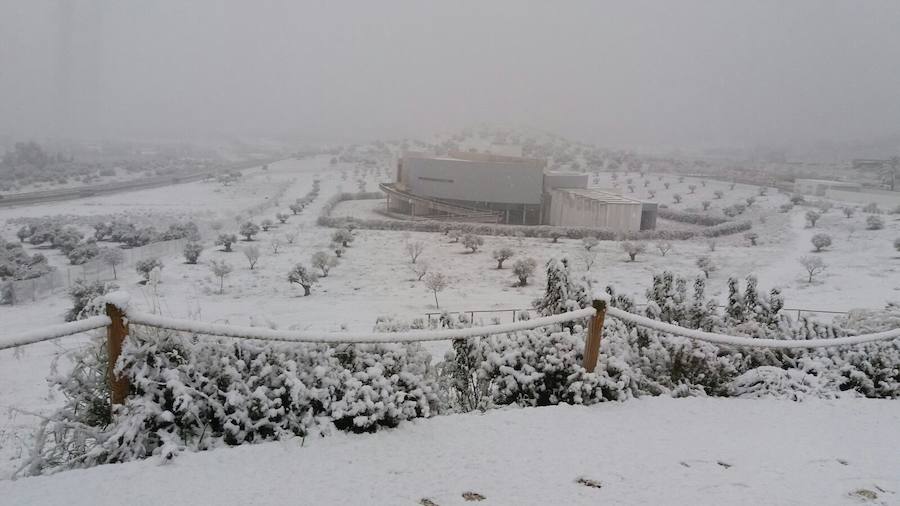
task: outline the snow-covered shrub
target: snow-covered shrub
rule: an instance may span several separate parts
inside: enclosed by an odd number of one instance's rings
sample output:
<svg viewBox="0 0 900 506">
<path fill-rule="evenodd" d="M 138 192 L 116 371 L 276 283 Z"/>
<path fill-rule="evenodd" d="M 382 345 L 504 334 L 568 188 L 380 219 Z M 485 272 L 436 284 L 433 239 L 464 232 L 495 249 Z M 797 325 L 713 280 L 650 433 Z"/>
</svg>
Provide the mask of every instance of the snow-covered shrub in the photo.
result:
<svg viewBox="0 0 900 506">
<path fill-rule="evenodd" d="M 78 244 L 69 250 L 66 255 L 72 265 L 81 265 L 91 260 L 100 254 L 100 250 L 95 240 L 89 240 Z"/>
<path fill-rule="evenodd" d="M 484 239 L 478 235 L 470 234 L 466 234 L 462 237 L 461 241 L 463 245 L 467 249 L 469 249 L 471 253 L 475 253 L 484 243 Z"/>
<path fill-rule="evenodd" d="M 110 291 L 115 286 L 98 281 L 89 281 L 85 279 L 77 279 L 68 292 L 69 296 L 74 306 L 68 310 L 65 317 L 66 321 L 74 321 L 89 316 L 98 315 L 101 309 L 91 306 L 91 302 Z"/>
<path fill-rule="evenodd" d="M 155 258 L 149 258 L 142 260 L 138 261 L 135 265 L 135 269 L 143 278 L 145 283 L 150 280 L 150 273 L 155 269 L 163 269 L 163 263 L 159 259 Z"/>
<path fill-rule="evenodd" d="M 784 369 L 773 366 L 761 366 L 749 370 L 734 378 L 730 385 L 730 396 L 741 398 L 758 398 L 773 397 L 794 400 L 802 400 L 806 398 L 832 398 L 837 396 L 837 392 L 833 387 L 826 384 L 824 378 L 796 369 Z"/>
<path fill-rule="evenodd" d="M 621 248 L 626 252 L 629 257 L 629 260 L 633 262 L 635 261 L 637 255 L 646 251 L 646 246 L 642 243 L 638 242 L 626 241 L 621 242 Z"/>
<path fill-rule="evenodd" d="M 870 230 L 879 230 L 884 228 L 884 220 L 880 216 L 872 215 L 867 217 L 866 221 L 867 229 Z"/>
<path fill-rule="evenodd" d="M 514 253 L 512 249 L 508 247 L 503 247 L 493 251 L 492 258 L 497 261 L 497 269 L 502 269 L 504 261 L 512 257 Z"/>
<path fill-rule="evenodd" d="M 77 359 L 73 372 L 54 381 L 67 398 L 65 405 L 50 418 L 36 446 L 29 474 L 155 457 L 168 460 L 183 450 L 203 450 L 225 445 L 235 445 L 327 433 L 333 429 L 365 433 L 397 425 L 400 421 L 439 414 L 443 406 L 430 356 L 420 345 L 364 345 L 278 344 L 241 340 L 201 340 L 185 334 L 133 327 L 117 368 L 130 382 L 129 398 L 112 419 L 105 379 L 105 339 L 97 339 Z"/>
<path fill-rule="evenodd" d="M 203 249 L 202 245 L 195 242 L 189 242 L 184 246 L 183 253 L 187 264 L 196 264 Z"/>
<path fill-rule="evenodd" d="M 324 251 L 318 251 L 312 255 L 310 263 L 311 262 L 312 267 L 322 271 L 321 277 L 327 277 L 331 268 L 335 267 L 338 263 L 337 257 L 334 255 Z"/>
<path fill-rule="evenodd" d="M 527 286 L 528 280 L 532 275 L 537 266 L 537 261 L 529 257 L 527 258 L 523 258 L 517 259 L 513 266 L 513 274 L 517 277 L 519 286 Z"/>
</svg>

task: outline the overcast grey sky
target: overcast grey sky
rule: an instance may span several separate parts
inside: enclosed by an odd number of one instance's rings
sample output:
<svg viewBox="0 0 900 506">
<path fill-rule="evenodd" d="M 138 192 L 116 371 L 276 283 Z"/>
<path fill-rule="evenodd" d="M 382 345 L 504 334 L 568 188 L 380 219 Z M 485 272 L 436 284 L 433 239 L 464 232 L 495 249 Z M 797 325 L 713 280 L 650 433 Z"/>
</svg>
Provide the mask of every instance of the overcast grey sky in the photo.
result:
<svg viewBox="0 0 900 506">
<path fill-rule="evenodd" d="M 865 139 L 900 134 L 900 1 L 655 1 L 621 2 L 477 1 L 341 2 L 186 0 L 0 0 L 0 133 L 17 137 L 40 135 L 192 137 L 214 135 L 278 135 L 301 139 L 358 139 L 422 134 L 482 122 L 531 125 L 605 145 L 721 145 Z"/>
</svg>

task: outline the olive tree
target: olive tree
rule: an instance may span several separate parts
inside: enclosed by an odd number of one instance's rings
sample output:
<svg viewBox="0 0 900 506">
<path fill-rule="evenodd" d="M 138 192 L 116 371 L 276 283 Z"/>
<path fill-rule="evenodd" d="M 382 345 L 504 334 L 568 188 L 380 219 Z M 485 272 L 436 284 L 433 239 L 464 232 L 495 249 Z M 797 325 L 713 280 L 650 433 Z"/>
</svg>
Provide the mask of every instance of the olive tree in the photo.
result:
<svg viewBox="0 0 900 506">
<path fill-rule="evenodd" d="M 814 247 L 816 252 L 819 252 L 828 247 L 832 245 L 832 238 L 827 234 L 823 233 L 819 233 L 812 236 L 811 242 Z"/>
<path fill-rule="evenodd" d="M 233 271 L 232 266 L 223 260 L 214 260 L 216 259 L 210 261 L 210 268 L 213 274 L 219 279 L 220 287 L 219 293 L 222 294 L 224 291 L 224 278 Z"/>
<path fill-rule="evenodd" d="M 237 237 L 233 234 L 220 234 L 216 240 L 215 245 L 219 246 L 223 246 L 223 250 L 226 252 L 231 252 L 233 243 L 237 242 Z"/>
<path fill-rule="evenodd" d="M 710 277 L 710 273 L 716 270 L 717 267 L 711 257 L 705 255 L 698 258 L 696 262 L 697 267 L 702 271 L 707 279 Z"/>
<path fill-rule="evenodd" d="M 469 249 L 473 253 L 477 252 L 480 246 L 484 244 L 484 239 L 478 235 L 472 234 L 466 234 L 462 239 L 462 243 L 465 248 Z"/>
<path fill-rule="evenodd" d="M 304 290 L 304 296 L 309 296 L 311 292 L 311 288 L 314 283 L 318 281 L 318 275 L 312 270 L 302 264 L 298 263 L 289 272 L 287 278 L 290 283 L 295 283 L 301 285 Z"/>
<path fill-rule="evenodd" d="M 436 307 L 439 308 L 438 293 L 444 290 L 449 284 L 449 280 L 447 276 L 440 272 L 431 272 L 425 276 L 425 285 L 433 294 L 435 301 Z"/>
<path fill-rule="evenodd" d="M 203 249 L 201 245 L 195 242 L 189 242 L 184 246 L 183 253 L 185 259 L 188 264 L 196 264 Z"/>
<path fill-rule="evenodd" d="M 528 278 L 532 276 L 537 266 L 537 262 L 532 258 L 523 258 L 516 261 L 513 266 L 513 274 L 519 279 L 519 286 L 526 286 L 528 283 Z"/>
<path fill-rule="evenodd" d="M 254 235 L 258 234 L 260 230 L 259 226 L 249 221 L 247 221 L 241 225 L 239 231 L 240 235 L 244 236 L 246 241 L 252 241 Z"/>
<path fill-rule="evenodd" d="M 512 249 L 508 247 L 504 247 L 499 249 L 494 250 L 492 254 L 493 259 L 497 261 L 497 269 L 502 269 L 504 261 L 512 257 L 514 253 Z"/>
<path fill-rule="evenodd" d="M 637 255 L 645 252 L 646 248 L 644 244 L 639 242 L 627 241 L 623 241 L 621 244 L 622 249 L 627 253 L 631 262 L 635 261 Z"/>
<path fill-rule="evenodd" d="M 318 269 L 322 272 L 322 277 L 327 277 L 330 269 L 336 266 L 338 262 L 337 257 L 324 251 L 318 251 L 311 256 L 311 263 L 312 267 Z"/>
</svg>

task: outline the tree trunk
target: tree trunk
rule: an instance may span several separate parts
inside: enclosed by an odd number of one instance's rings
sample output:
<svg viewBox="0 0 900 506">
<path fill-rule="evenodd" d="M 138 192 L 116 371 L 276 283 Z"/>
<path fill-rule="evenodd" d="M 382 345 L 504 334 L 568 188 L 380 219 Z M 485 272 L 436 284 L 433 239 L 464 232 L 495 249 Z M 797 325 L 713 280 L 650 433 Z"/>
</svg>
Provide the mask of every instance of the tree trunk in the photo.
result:
<svg viewBox="0 0 900 506">
<path fill-rule="evenodd" d="M 503 260 L 498 260 L 498 265 L 497 269 L 502 269 Z"/>
<path fill-rule="evenodd" d="M 433 291 L 434 299 L 435 299 L 436 307 L 437 308 L 439 309 L 439 305 L 437 295 L 437 290 Z"/>
<path fill-rule="evenodd" d="M 311 285 L 302 285 L 304 289 L 304 296 L 309 296 L 311 293 L 311 289 L 310 291 Z"/>
</svg>

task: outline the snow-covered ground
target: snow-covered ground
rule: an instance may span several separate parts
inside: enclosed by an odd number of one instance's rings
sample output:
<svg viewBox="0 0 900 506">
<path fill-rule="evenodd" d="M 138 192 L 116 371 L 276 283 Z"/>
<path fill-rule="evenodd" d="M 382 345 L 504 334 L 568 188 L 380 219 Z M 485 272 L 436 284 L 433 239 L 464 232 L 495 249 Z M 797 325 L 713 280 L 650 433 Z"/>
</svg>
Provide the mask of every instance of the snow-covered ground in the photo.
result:
<svg viewBox="0 0 900 506">
<path fill-rule="evenodd" d="M 192 506 L 200 504 L 237 505 L 313 504 L 430 505 L 467 505 L 463 493 L 472 492 L 485 498 L 479 503 L 498 505 L 598 504 L 791 505 L 900 504 L 900 402 L 871 400 L 809 401 L 653 398 L 585 407 L 565 406 L 502 410 L 418 420 L 372 435 L 338 435 L 322 439 L 264 444 L 181 456 L 166 464 L 151 460 L 67 472 L 52 476 L 0 482 L 0 496 L 7 505 L 84 505 L 107 504 Z"/>
<path fill-rule="evenodd" d="M 585 271 L 582 241 L 517 238 L 488 236 L 480 252 L 470 253 L 443 234 L 361 230 L 337 266 L 304 297 L 301 287 L 287 283 L 287 272 L 298 262 L 307 263 L 314 252 L 329 249 L 333 230 L 314 225 L 324 201 L 340 190 L 356 191 L 356 179 L 342 180 L 340 171 L 352 172 L 356 166 L 348 164 L 329 165 L 327 156 L 271 163 L 268 171 L 246 171 L 243 180 L 229 187 L 204 182 L 39 206 L 0 209 L 0 220 L 29 216 L 126 214 L 162 224 L 174 219 L 189 218 L 206 223 L 221 221 L 224 232 L 237 232 L 237 219 L 270 219 L 308 191 L 314 178 L 322 179 L 320 196 L 301 213 L 249 243 L 240 241 L 231 253 L 222 252 L 207 235 L 199 265 L 187 265 L 177 253 L 163 258 L 162 280 L 155 293 L 138 284 L 138 274 L 129 269 L 120 273 L 118 283 L 142 309 L 158 304 L 165 315 L 241 325 L 318 330 L 370 330 L 377 316 L 392 315 L 408 320 L 437 310 L 431 293 L 413 276 L 404 241 L 422 241 L 426 247 L 419 261 L 450 276 L 450 286 L 438 295 L 441 309 L 472 310 L 527 308 L 542 292 L 545 280 L 540 268 L 527 287 L 516 286 L 510 267 L 517 258 L 532 257 L 540 264 L 553 257 L 568 256 L 578 271 Z M 602 242 L 593 249 L 598 260 L 586 275 L 600 286 L 609 284 L 642 302 L 652 274 L 667 269 L 684 276 L 699 276 L 696 259 L 708 254 L 718 267 L 708 282 L 708 294 L 724 299 L 728 276 L 758 275 L 760 289 L 781 288 L 788 307 L 844 311 L 856 307 L 877 308 L 900 297 L 900 257 L 891 244 L 900 233 L 897 215 L 884 215 L 885 230 L 865 230 L 865 214 L 858 212 L 848 220 L 837 207 L 824 215 L 814 229 L 806 227 L 805 206 L 784 214 L 776 211 L 789 197 L 770 189 L 766 196 L 758 196 L 758 188 L 709 180 L 706 187 L 690 178 L 679 184 L 675 176 L 663 176 L 671 185 L 667 191 L 657 175 L 647 175 L 657 193 L 654 199 L 680 210 L 700 210 L 703 199 L 712 201 L 710 213 L 755 195 L 756 201 L 740 219 L 752 219 L 760 244 L 751 247 L 741 234 L 718 238 L 713 252 L 705 240 L 673 241 L 673 250 L 663 257 L 650 241 L 636 262 L 628 262 L 618 242 Z M 20 411 L 44 413 L 58 405 L 43 381 L 59 346 L 72 347 L 78 340 L 30 346 L 19 354 L 0 351 L 0 480 L 12 473 L 30 446 L 30 433 L 36 419 Z M 61 322 L 70 304 L 64 291 L 14 308 L 0 305 L 0 336 Z M 821 231 L 832 235 L 834 245 L 820 254 L 829 268 L 810 284 L 797 258 L 811 254 L 810 236 Z M 378 218 L 378 201 L 351 201 L 338 204 L 334 214 Z M 208 265 L 211 259 L 226 260 L 234 267 L 221 294 Z M 500 271 L 490 252 L 505 245 L 516 252 Z M 263 256 L 252 271 L 241 250 L 249 245 L 258 246 Z M 277 254 L 270 249 L 273 239 L 284 239 L 290 232 L 299 234 L 295 244 L 282 244 Z M 638 198 L 648 197 L 639 177 L 632 173 Z M 0 233 L 13 240 L 17 225 L 6 224 Z M 428 345 L 438 358 L 446 343 Z M 63 269 L 65 258 L 50 254 L 50 260 Z M 399 432 L 371 437 L 376 442 L 385 437 L 402 437 Z M 659 226 L 688 227 L 692 226 L 661 221 Z M 369 177 L 367 185 L 371 191 L 380 179 Z M 440 427 L 449 422 L 434 420 L 425 423 Z M 612 180 L 600 180 L 596 185 L 609 188 Z M 624 410 L 606 404 L 597 410 Z M 702 423 L 708 431 L 714 431 L 714 422 Z M 715 190 L 726 192 L 722 199 L 715 199 Z M 690 184 L 697 184 L 696 194 L 689 194 Z M 675 192 L 685 199 L 674 205 Z M 512 313 L 500 313 L 505 323 Z M 274 196 L 282 194 L 277 207 Z"/>
</svg>

